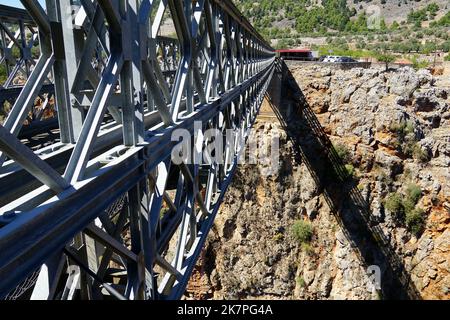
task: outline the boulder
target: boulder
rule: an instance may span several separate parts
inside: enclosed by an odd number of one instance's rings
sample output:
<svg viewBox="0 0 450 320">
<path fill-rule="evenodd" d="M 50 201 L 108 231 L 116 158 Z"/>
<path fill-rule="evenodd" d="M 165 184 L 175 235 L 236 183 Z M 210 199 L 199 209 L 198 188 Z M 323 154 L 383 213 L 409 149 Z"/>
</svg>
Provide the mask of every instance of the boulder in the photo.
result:
<svg viewBox="0 0 450 320">
<path fill-rule="evenodd" d="M 411 97 L 414 92 L 420 87 L 420 82 L 419 78 L 416 74 L 412 68 L 406 67 L 408 68 L 403 68 L 396 71 L 390 78 L 388 82 L 389 91 L 391 94 L 395 94 L 400 96 Z"/>
<path fill-rule="evenodd" d="M 388 153 L 383 150 L 376 150 L 375 153 L 375 162 L 379 165 L 387 170 L 388 174 L 392 177 L 398 174 L 403 172 L 403 161 L 397 156 Z"/>
</svg>

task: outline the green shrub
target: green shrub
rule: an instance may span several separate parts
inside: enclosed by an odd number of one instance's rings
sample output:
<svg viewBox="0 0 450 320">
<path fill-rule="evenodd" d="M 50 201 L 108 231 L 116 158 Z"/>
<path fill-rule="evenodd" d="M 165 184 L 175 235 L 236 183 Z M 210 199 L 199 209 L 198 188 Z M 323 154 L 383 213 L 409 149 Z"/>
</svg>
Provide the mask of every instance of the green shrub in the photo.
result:
<svg viewBox="0 0 450 320">
<path fill-rule="evenodd" d="M 313 229 L 310 223 L 306 221 L 302 220 L 298 220 L 294 222 L 294 223 L 292 230 L 294 237 L 301 243 L 309 243 L 311 240 L 313 233 Z"/>
<path fill-rule="evenodd" d="M 314 253 L 314 248 L 312 247 L 310 243 L 307 243 L 305 242 L 301 244 L 301 247 L 302 251 L 306 253 L 307 255 L 312 256 L 313 256 L 315 252 Z"/>
<path fill-rule="evenodd" d="M 422 195 L 422 189 L 417 185 L 412 183 L 408 185 L 404 198 L 400 193 L 391 193 L 388 197 L 385 202 L 385 208 L 395 215 L 398 222 L 407 227 L 410 232 L 417 236 L 423 231 L 425 224 L 425 215 L 423 210 L 419 208 L 415 208 Z"/>
<path fill-rule="evenodd" d="M 413 57 L 412 60 L 412 64 L 413 68 L 417 70 L 419 69 L 423 69 L 428 67 L 430 63 L 428 61 L 424 60 L 420 60 L 416 57 Z"/>
<path fill-rule="evenodd" d="M 425 214 L 423 210 L 424 209 L 418 208 L 406 213 L 405 220 L 405 222 L 408 228 L 408 230 L 417 236 L 422 232 L 425 226 Z"/>
<path fill-rule="evenodd" d="M 420 187 L 417 185 L 412 183 L 410 184 L 409 184 L 406 191 L 407 199 L 409 199 L 415 204 L 413 205 L 417 204 L 420 199 L 422 195 L 422 191 Z"/>
<path fill-rule="evenodd" d="M 414 132 L 414 124 L 411 122 L 403 121 L 399 123 L 390 123 L 389 130 L 397 135 L 397 139 L 395 139 L 391 145 L 408 157 L 413 158 L 419 161 L 424 163 L 430 161 L 428 153 L 417 143 L 416 135 L 415 137 Z"/>
<path fill-rule="evenodd" d="M 406 135 L 414 133 L 414 125 L 412 122 L 406 121 L 402 121 L 398 123 L 391 123 L 389 129 L 391 132 L 396 133 L 400 136 L 403 137 L 407 136 Z"/>
<path fill-rule="evenodd" d="M 412 199 L 408 198 L 402 202 L 403 209 L 405 213 L 407 213 L 413 211 L 415 208 L 416 204 Z"/>
<path fill-rule="evenodd" d="M 339 144 L 334 145 L 334 148 L 337 154 L 341 159 L 343 163 L 347 163 L 350 162 L 351 158 L 351 154 L 349 150 L 346 145 L 342 144 L 339 143 Z"/>
<path fill-rule="evenodd" d="M 391 193 L 385 202 L 385 207 L 388 211 L 392 213 L 398 217 L 402 215 L 403 215 L 404 211 L 403 203 L 401 195 L 397 193 Z"/>
<path fill-rule="evenodd" d="M 346 164 L 345 167 L 347 176 L 349 177 L 353 177 L 355 173 L 355 169 L 353 165 L 351 164 Z"/>
<path fill-rule="evenodd" d="M 429 156 L 427 152 L 414 140 L 410 139 L 407 139 L 407 141 L 404 145 L 402 149 L 402 151 L 406 156 L 411 157 L 423 163 L 425 163 L 429 161 Z"/>
<path fill-rule="evenodd" d="M 410 158 L 413 156 L 414 151 L 416 144 L 416 142 L 414 141 L 409 141 L 411 140 L 407 141 L 402 144 L 401 141 L 398 141 L 397 148 L 399 150 L 405 155 Z"/>
<path fill-rule="evenodd" d="M 385 65 L 385 70 L 388 70 L 389 64 L 389 63 L 393 63 L 391 62 L 395 61 L 395 56 L 391 54 L 389 54 L 384 51 L 382 52 L 378 52 L 376 55 L 376 57 L 379 62 L 383 62 Z"/>
<path fill-rule="evenodd" d="M 299 276 L 296 279 L 297 284 L 302 288 L 304 288 L 306 285 L 306 283 L 303 277 Z"/>
<path fill-rule="evenodd" d="M 412 149 L 412 154 L 413 158 L 423 163 L 430 161 L 428 153 L 424 150 L 417 144 L 415 144 L 413 150 Z"/>
<path fill-rule="evenodd" d="M 414 132 L 414 124 L 412 122 L 408 121 L 407 120 L 406 125 L 404 130 L 405 134 L 413 134 Z"/>
</svg>

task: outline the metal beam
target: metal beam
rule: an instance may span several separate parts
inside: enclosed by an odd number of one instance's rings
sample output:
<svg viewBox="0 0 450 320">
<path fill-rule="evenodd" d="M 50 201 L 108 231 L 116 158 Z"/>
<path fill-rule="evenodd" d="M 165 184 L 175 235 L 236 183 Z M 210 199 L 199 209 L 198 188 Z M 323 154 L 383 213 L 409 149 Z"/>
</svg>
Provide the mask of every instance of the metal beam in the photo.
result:
<svg viewBox="0 0 450 320">
<path fill-rule="evenodd" d="M 68 182 L 62 178 L 59 174 L 44 161 L 34 154 L 30 149 L 25 146 L 15 137 L 11 134 L 4 127 L 0 125 L 0 150 L 5 153 L 27 171 L 58 194 L 69 187 Z"/>
</svg>

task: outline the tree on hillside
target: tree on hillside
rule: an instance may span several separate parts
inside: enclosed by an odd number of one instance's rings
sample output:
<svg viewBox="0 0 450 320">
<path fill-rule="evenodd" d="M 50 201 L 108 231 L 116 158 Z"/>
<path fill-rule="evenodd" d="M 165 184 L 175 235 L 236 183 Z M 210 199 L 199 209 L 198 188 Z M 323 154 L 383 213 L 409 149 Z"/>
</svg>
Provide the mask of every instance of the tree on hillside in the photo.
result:
<svg viewBox="0 0 450 320">
<path fill-rule="evenodd" d="M 276 49 L 287 49 L 289 47 L 288 43 L 286 39 L 281 39 L 277 41 Z"/>
<path fill-rule="evenodd" d="M 395 60 L 395 56 L 386 52 L 387 51 L 381 51 L 383 52 L 378 52 L 376 55 L 377 60 L 380 62 L 386 63 L 385 64 L 385 70 L 388 71 L 389 67 L 389 63 L 391 63 Z"/>
</svg>

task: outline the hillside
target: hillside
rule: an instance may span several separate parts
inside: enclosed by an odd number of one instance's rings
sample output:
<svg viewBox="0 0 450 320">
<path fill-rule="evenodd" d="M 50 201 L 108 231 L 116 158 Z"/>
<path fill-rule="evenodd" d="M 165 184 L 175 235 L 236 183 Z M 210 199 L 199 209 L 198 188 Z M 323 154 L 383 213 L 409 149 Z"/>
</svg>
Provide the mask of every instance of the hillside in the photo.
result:
<svg viewBox="0 0 450 320">
<path fill-rule="evenodd" d="M 357 11 L 359 13 L 365 10 L 370 6 L 375 5 L 381 7 L 381 13 L 387 24 L 391 24 L 395 21 L 399 23 L 406 21 L 411 10 L 417 11 L 425 8 L 429 5 L 434 3 L 438 5 L 439 9 L 436 13 L 435 19 L 440 19 L 450 8 L 448 0 L 418 0 L 420 1 L 412 0 L 371 0 L 367 1 L 363 0 L 346 0 L 349 7 L 354 7 Z"/>
<path fill-rule="evenodd" d="M 447 0 L 340 0 L 263 0 L 258 2 L 250 0 L 235 0 L 244 15 L 248 17 L 259 31 L 276 47 L 291 47 L 321 45 L 332 45 L 341 49 L 390 50 L 401 53 L 409 53 L 413 52 L 427 54 L 437 49 L 448 53 L 450 46 L 450 6 Z"/>
<path fill-rule="evenodd" d="M 289 29 L 293 32 L 303 33 L 310 32 L 343 31 L 352 29 L 352 24 L 358 23 L 358 17 L 365 15 L 367 19 L 379 15 L 382 20 L 389 25 L 393 23 L 414 22 L 407 18 L 413 12 L 419 11 L 418 16 L 425 25 L 432 21 L 437 21 L 449 12 L 450 7 L 447 0 L 274 0 L 264 0 L 260 1 L 246 0 L 236 0 L 235 2 L 244 14 L 262 31 L 266 33 L 277 28 L 284 29 Z M 419 13 L 424 10 L 424 14 Z"/>
</svg>

